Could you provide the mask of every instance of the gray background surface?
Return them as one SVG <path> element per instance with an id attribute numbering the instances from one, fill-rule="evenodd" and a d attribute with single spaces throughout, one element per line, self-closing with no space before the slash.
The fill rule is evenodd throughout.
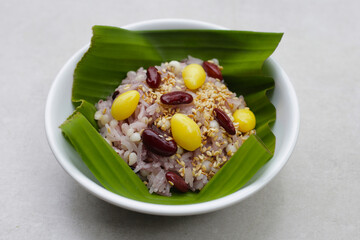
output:
<path id="1" fill-rule="evenodd" d="M 360 83 L 359 70 L 360 48 L 360 1 L 325 0 L 317 1 L 268 1 L 264 0 L 232 1 L 196 0 L 188 1 L 69 1 L 12 0 L 0 2 L 0 160 L 0 239 L 216 239 L 360 239 L 360 143 L 359 139 L 360 127 Z M 257 194 L 232 207 L 209 214 L 189 217 L 160 217 L 134 213 L 111 205 L 91 195 L 79 186 L 58 164 L 47 143 L 44 127 L 44 110 L 47 94 L 55 76 L 70 56 L 90 40 L 92 25 L 99 24 L 120 26 L 131 23 L 156 18 L 186 18 L 207 21 L 233 29 L 246 30 L 285 32 L 284 38 L 273 56 L 284 67 L 297 91 L 301 112 L 301 126 L 297 146 L 287 165 L 273 181 Z"/>

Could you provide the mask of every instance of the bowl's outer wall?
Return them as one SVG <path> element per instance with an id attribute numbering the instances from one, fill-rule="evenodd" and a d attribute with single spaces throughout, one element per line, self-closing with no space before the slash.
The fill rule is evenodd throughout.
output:
<path id="1" fill-rule="evenodd" d="M 250 184 L 236 192 L 223 198 L 203 203 L 186 205 L 159 205 L 140 202 L 128 199 L 108 191 L 101 186 L 83 162 L 78 154 L 62 135 L 59 125 L 73 112 L 74 108 L 71 102 L 71 94 L 73 78 L 73 73 L 77 63 L 90 46 L 88 44 L 81 49 L 66 63 L 57 76 L 50 90 L 47 100 L 45 112 L 45 124 L 48 141 L 51 148 L 60 164 L 68 174 L 74 178 L 78 183 L 90 192 L 100 198 L 115 205 L 135 211 L 145 213 L 159 215 L 191 215 L 204 213 L 214 211 L 234 204 L 248 197 L 266 185 L 281 169 L 285 164 L 290 156 L 295 145 L 299 129 L 299 109 L 296 95 L 293 87 L 285 72 L 274 60 L 270 58 L 265 62 L 264 69 L 265 73 L 273 77 L 275 81 L 275 89 L 271 96 L 271 101 L 275 105 L 277 112 L 277 119 L 272 128 L 277 140 L 274 157 L 251 179 Z M 176 19 L 164 19 L 162 20 L 153 20 L 129 25 L 124 27 L 131 30 L 172 29 L 226 29 L 222 27 L 207 23 L 197 21 Z"/>

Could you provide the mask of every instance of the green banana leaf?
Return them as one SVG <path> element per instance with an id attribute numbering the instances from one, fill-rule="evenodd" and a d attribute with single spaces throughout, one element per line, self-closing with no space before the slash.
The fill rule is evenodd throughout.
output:
<path id="1" fill-rule="evenodd" d="M 264 62 L 275 50 L 282 37 L 282 33 L 265 33 L 242 31 L 218 30 L 175 30 L 131 31 L 115 27 L 101 26 L 94 26 L 92 39 L 90 47 L 76 67 L 72 93 L 72 100 L 76 108 L 74 113 L 60 126 L 66 139 L 72 144 L 88 167 L 101 184 L 108 190 L 125 197 L 140 201 L 161 204 L 189 204 L 207 201 L 219 198 L 235 192 L 245 185 L 251 178 L 273 155 L 275 147 L 275 137 L 268 125 L 275 121 L 276 111 L 266 95 L 268 91 L 274 88 L 274 82 L 272 78 L 263 75 L 261 70 Z M 173 193 L 170 198 L 149 193 L 146 187 L 141 180 L 101 136 L 93 116 L 96 110 L 94 104 L 110 95 L 126 76 L 127 72 L 142 67 L 146 68 L 167 61 L 184 59 L 189 55 L 205 60 L 217 58 L 224 69 L 222 73 L 229 88 L 238 94 L 244 95 L 246 102 L 255 114 L 257 121 L 256 129 L 257 134 L 250 137 L 199 193 L 190 192 L 183 194 Z"/>

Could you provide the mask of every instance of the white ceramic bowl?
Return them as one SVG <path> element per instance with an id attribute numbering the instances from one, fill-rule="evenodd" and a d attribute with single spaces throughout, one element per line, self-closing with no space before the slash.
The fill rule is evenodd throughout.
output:
<path id="1" fill-rule="evenodd" d="M 271 102 L 275 105 L 277 112 L 277 118 L 272 130 L 276 136 L 276 147 L 274 156 L 264 167 L 260 169 L 247 185 L 233 194 L 211 201 L 202 203 L 186 205 L 160 205 L 141 202 L 133 200 L 120 196 L 109 191 L 102 187 L 94 177 L 73 148 L 65 139 L 62 134 L 59 126 L 74 110 L 71 100 L 71 93 L 73 78 L 73 73 L 77 63 L 90 45 L 86 45 L 71 57 L 61 70 L 52 85 L 47 99 L 45 115 L 45 122 L 47 137 L 51 148 L 60 164 L 70 176 L 71 176 L 83 187 L 96 196 L 112 204 L 128 209 L 139 212 L 158 215 L 191 215 L 209 212 L 224 208 L 239 202 L 243 200 L 256 192 L 266 185 L 282 168 L 289 158 L 295 145 L 299 129 L 299 110 L 297 98 L 293 87 L 289 79 L 286 74 L 276 61 L 270 58 L 265 62 L 264 71 L 272 76 L 275 81 L 275 89 L 271 97 Z M 132 30 L 171 29 L 226 29 L 223 27 L 203 22 L 190 20 L 172 19 L 163 19 L 161 20 L 154 20 L 132 24 L 123 27 Z"/>

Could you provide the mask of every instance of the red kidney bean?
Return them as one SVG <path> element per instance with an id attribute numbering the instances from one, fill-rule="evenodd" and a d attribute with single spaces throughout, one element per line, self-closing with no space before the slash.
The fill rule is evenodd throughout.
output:
<path id="1" fill-rule="evenodd" d="M 156 132 L 153 130 L 148 128 L 144 130 L 141 137 L 142 137 L 143 144 L 145 145 L 148 150 L 156 154 L 163 156 L 171 156 L 175 154 L 177 150 L 177 145 L 174 140 L 169 140 L 168 142 L 165 137 L 160 135 Z"/>
<path id="2" fill-rule="evenodd" d="M 231 120 L 227 114 L 223 111 L 220 109 L 216 108 L 214 109 L 215 117 L 215 118 L 221 126 L 225 129 L 228 134 L 233 135 L 236 133 L 235 127 L 234 126 Z"/>
<path id="3" fill-rule="evenodd" d="M 174 187 L 178 190 L 182 192 L 187 192 L 189 188 L 185 181 L 180 175 L 175 172 L 167 172 L 166 175 L 166 179 L 174 184 Z"/>
<path id="4" fill-rule="evenodd" d="M 153 66 L 152 66 L 147 69 L 147 77 L 146 81 L 148 85 L 152 88 L 158 88 L 160 84 L 161 80 L 161 77 L 157 69 Z"/>
<path id="5" fill-rule="evenodd" d="M 187 104 L 191 103 L 193 100 L 193 96 L 188 93 L 180 91 L 176 91 L 165 94 L 163 94 L 160 98 L 161 102 L 164 104 L 170 105 Z"/>
<path id="6" fill-rule="evenodd" d="M 113 93 L 112 98 L 114 101 L 115 99 L 119 94 L 119 91 L 117 90 Z"/>
<path id="7" fill-rule="evenodd" d="M 202 65 L 205 71 L 209 77 L 217 78 L 221 80 L 223 80 L 223 77 L 220 69 L 216 64 L 206 61 L 204 61 Z"/>

